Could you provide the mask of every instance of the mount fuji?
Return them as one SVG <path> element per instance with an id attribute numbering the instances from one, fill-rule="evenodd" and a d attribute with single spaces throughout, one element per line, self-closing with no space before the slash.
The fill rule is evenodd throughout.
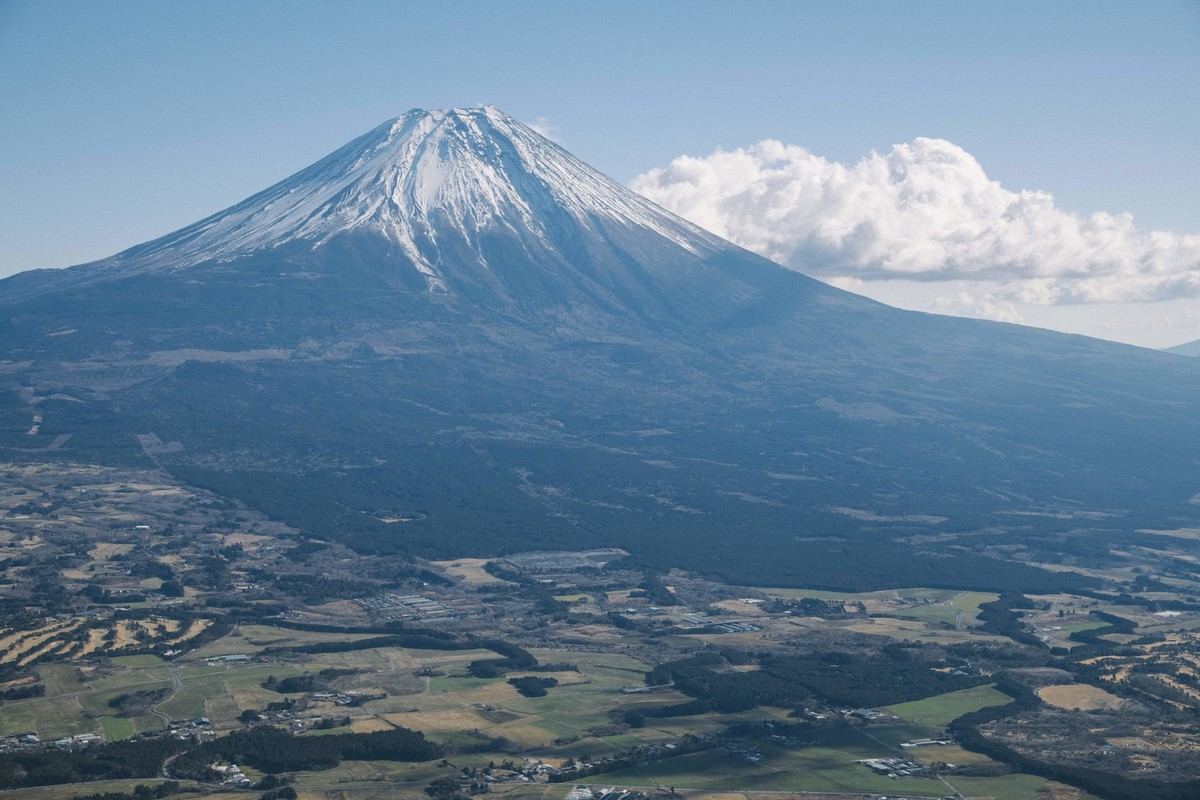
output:
<path id="1" fill-rule="evenodd" d="M 247 200 L 164 237 L 78 268 L 27 272 L 0 282 L 0 410 L 4 459 L 152 464 L 321 536 L 364 549 L 448 556 L 587 546 L 621 546 L 650 565 L 687 567 L 761 585 L 926 585 L 1050 589 L 1087 580 L 1028 566 L 1036 562 L 1103 561 L 1111 543 L 1136 541 L 1143 528 L 1196 526 L 1200 514 L 1200 365 L 1192 359 L 1022 327 L 900 311 L 842 291 L 765 260 L 674 216 L 582 163 L 553 142 L 494 108 L 407 112 Z"/>

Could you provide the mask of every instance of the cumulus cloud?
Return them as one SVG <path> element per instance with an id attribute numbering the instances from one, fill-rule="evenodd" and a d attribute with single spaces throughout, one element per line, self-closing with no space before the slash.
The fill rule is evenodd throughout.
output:
<path id="1" fill-rule="evenodd" d="M 749 147 L 698 157 L 683 156 L 633 179 L 631 188 L 689 220 L 780 263 L 848 287 L 856 280 L 967 281 L 981 289 L 948 298 L 948 310 L 966 304 L 980 315 L 1017 319 L 1013 303 L 1041 305 L 1158 300 L 1200 294 L 1200 235 L 1140 230 L 1129 213 L 1074 214 L 1057 207 L 1051 194 L 1041 191 L 1014 191 L 989 178 L 977 160 L 965 150 L 943 139 L 919 138 L 849 165 L 830 161 L 797 146 L 770 139 Z"/>

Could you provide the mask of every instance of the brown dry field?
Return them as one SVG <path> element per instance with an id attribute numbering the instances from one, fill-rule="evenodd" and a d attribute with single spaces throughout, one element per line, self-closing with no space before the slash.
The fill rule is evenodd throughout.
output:
<path id="1" fill-rule="evenodd" d="M 33 631 L 25 631 L 5 637 L 0 642 L 6 643 L 17 642 L 0 659 L 0 663 L 10 663 L 19 661 L 25 656 L 39 649 L 41 645 L 60 634 L 64 634 L 76 628 L 82 620 L 74 620 L 63 623 L 55 623 Z"/>
<path id="2" fill-rule="evenodd" d="M 180 643 L 191 639 L 195 637 L 212 625 L 212 620 L 206 619 L 197 619 L 190 622 L 187 629 L 168 642 L 172 644 Z"/>
<path id="3" fill-rule="evenodd" d="M 133 544 L 128 544 L 108 542 L 97 542 L 89 551 L 89 557 L 96 561 L 102 561 L 107 560 L 115 555 L 125 555 L 133 549 Z"/>
<path id="4" fill-rule="evenodd" d="M 135 638 L 137 627 L 135 623 L 131 621 L 120 621 L 115 624 L 116 637 L 112 648 L 118 650 L 131 645 L 137 642 Z"/>
<path id="5" fill-rule="evenodd" d="M 713 603 L 714 606 L 738 615 L 747 616 L 761 616 L 765 613 L 759 604 L 746 603 L 740 600 L 733 599 Z"/>
<path id="6" fill-rule="evenodd" d="M 472 558 L 464 558 L 448 561 L 433 561 L 432 564 L 443 569 L 450 575 L 461 579 L 468 585 L 482 585 L 508 583 L 508 581 L 498 578 L 485 571 L 483 567 L 488 563 L 488 559 Z"/>
<path id="7" fill-rule="evenodd" d="M 492 723 L 472 708 L 444 708 L 409 712 L 400 712 L 381 714 L 381 718 L 394 725 L 424 731 L 449 732 L 489 727 Z"/>
<path id="8" fill-rule="evenodd" d="M 390 730 L 394 727 L 382 719 L 372 717 L 353 719 L 349 729 L 355 733 L 366 733 Z"/>
<path id="9" fill-rule="evenodd" d="M 79 657 L 84 657 L 102 648 L 104 644 L 105 630 L 98 628 L 93 628 L 88 630 L 85 644 L 79 653 Z"/>
<path id="10" fill-rule="evenodd" d="M 1044 687 L 1037 690 L 1038 696 L 1047 703 L 1060 708 L 1084 710 L 1105 709 L 1114 709 L 1122 707 L 1125 701 L 1100 688 L 1085 684 L 1064 684 Z"/>

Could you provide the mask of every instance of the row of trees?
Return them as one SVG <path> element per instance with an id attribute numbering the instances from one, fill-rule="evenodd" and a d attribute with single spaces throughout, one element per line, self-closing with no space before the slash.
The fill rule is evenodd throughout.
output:
<path id="1" fill-rule="evenodd" d="M 759 669 L 746 672 L 731 671 L 724 668 L 731 655 L 740 661 L 746 660 L 745 654 L 708 652 L 660 665 L 646 675 L 648 685 L 672 684 L 696 700 L 639 712 L 649 716 L 675 716 L 717 711 L 727 713 L 750 709 L 756 706 L 796 707 L 816 697 L 825 702 L 855 707 L 872 707 L 908 701 L 978 685 L 984 682 L 982 677 L 951 674 L 931 669 L 933 662 L 918 648 L 890 646 L 880 653 L 868 655 L 832 651 L 792 656 L 782 656 L 765 653 L 752 657 Z"/>
<path id="2" fill-rule="evenodd" d="M 0 755 L 0 789 L 6 789 L 112 779 L 150 778 L 158 776 L 165 759 L 189 747 L 189 743 L 170 737 L 113 742 L 76 751 L 40 750 Z"/>
<path id="3" fill-rule="evenodd" d="M 443 753 L 440 746 L 426 739 L 421 732 L 402 728 L 363 734 L 348 733 L 317 736 L 296 736 L 269 726 L 262 726 L 246 731 L 239 731 L 200 745 L 179 756 L 171 765 L 172 772 L 179 776 L 204 780 L 214 778 L 209 772 L 209 764 L 219 761 L 227 761 L 247 765 L 266 773 L 330 769 L 345 760 L 368 760 L 410 762 L 427 761 L 438 757 Z"/>

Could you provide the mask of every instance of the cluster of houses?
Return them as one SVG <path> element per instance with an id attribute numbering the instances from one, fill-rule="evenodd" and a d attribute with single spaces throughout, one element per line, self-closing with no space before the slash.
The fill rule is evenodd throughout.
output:
<path id="1" fill-rule="evenodd" d="M 534 551 L 507 556 L 494 562 L 499 566 L 509 570 L 527 573 L 568 572 L 599 569 L 611 562 L 629 555 L 624 551 L 612 547 L 581 551 Z"/>
<path id="2" fill-rule="evenodd" d="M 254 660 L 250 655 L 242 654 L 228 654 L 224 655 L 213 656 L 206 659 L 206 663 L 211 664 L 238 664 L 247 663 Z"/>
<path id="3" fill-rule="evenodd" d="M 927 776 L 931 774 L 930 768 L 915 761 L 897 757 L 888 757 L 886 758 L 860 759 L 856 763 L 862 764 L 878 774 L 885 775 L 891 778 L 921 776 Z"/>
<path id="4" fill-rule="evenodd" d="M 216 732 L 212 729 L 210 719 L 204 715 L 193 719 L 172 721 L 164 734 L 181 740 L 185 740 L 195 737 L 201 739 L 215 738 Z"/>
<path id="5" fill-rule="evenodd" d="M 719 738 L 712 734 L 687 734 L 678 742 L 657 742 L 640 744 L 626 750 L 590 760 L 578 760 L 568 759 L 556 773 L 548 777 L 549 782 L 563 782 L 641 764 L 653 762 L 712 746 Z"/>
<path id="6" fill-rule="evenodd" d="M 220 776 L 220 784 L 240 788 L 250 788 L 253 782 L 249 777 L 245 775 L 237 764 L 231 763 L 215 762 L 209 765 L 210 770 Z"/>
<path id="7" fill-rule="evenodd" d="M 882 720 L 890 720 L 895 719 L 894 715 L 877 709 L 863 708 L 858 708 L 854 709 L 838 709 L 838 713 L 848 719 L 857 718 L 868 722 Z"/>
<path id="8" fill-rule="evenodd" d="M 307 699 L 299 701 L 286 701 L 269 704 L 266 709 L 259 711 L 247 710 L 239 718 L 244 725 L 253 726 L 264 722 L 285 727 L 291 734 L 300 734 L 313 729 L 327 729 L 348 726 L 351 721 L 349 716 L 297 716 L 297 712 L 308 711 L 309 705 Z M 362 698 L 377 699 L 387 695 L 356 695 L 342 702 L 338 700 L 338 705 L 353 705 Z M 335 699 L 339 693 L 317 693 L 321 695 L 329 695 L 328 699 Z"/>
<path id="9" fill-rule="evenodd" d="M 752 764 L 757 764 L 761 763 L 763 759 L 763 755 L 760 749 L 748 743 L 737 741 L 731 741 L 726 743 L 725 748 L 730 755 L 740 758 Z"/>
<path id="10" fill-rule="evenodd" d="M 82 733 L 49 741 L 44 741 L 34 732 L 22 732 L 0 737 L 0 753 L 10 753 L 53 748 L 70 751 L 83 749 L 87 747 L 105 742 L 104 736 L 96 733 Z M 211 727 L 211 723 L 208 717 L 199 717 L 188 720 L 173 721 L 166 730 L 150 731 L 139 734 L 139 738 L 156 738 L 169 736 L 183 740 L 195 738 L 202 740 L 215 737 L 216 733 Z"/>
<path id="11" fill-rule="evenodd" d="M 911 748 L 931 746 L 948 746 L 954 743 L 948 739 L 942 739 L 924 738 L 900 743 L 900 747 L 905 748 Z"/>
<path id="12" fill-rule="evenodd" d="M 742 621 L 732 621 L 713 624 L 706 628 L 712 632 L 733 633 L 744 633 L 761 631 L 761 627 L 751 623 Z"/>
<path id="13" fill-rule="evenodd" d="M 957 676 L 976 676 L 982 674 L 979 668 L 974 665 L 967 659 L 941 659 L 937 666 L 930 668 L 934 671 Z"/>
<path id="14" fill-rule="evenodd" d="M 643 792 L 629 788 L 609 787 L 574 786 L 566 796 L 566 800 L 650 800 L 651 796 Z"/>
<path id="15" fill-rule="evenodd" d="M 421 595 L 402 595 L 392 591 L 369 597 L 357 598 L 352 601 L 365 611 L 390 619 L 406 620 L 411 621 L 443 619 L 461 617 L 479 610 L 479 604 L 468 599 L 444 601 L 438 599 Z"/>
<path id="16" fill-rule="evenodd" d="M 0 753 L 7 753 L 18 752 L 37 748 L 43 745 L 37 734 L 30 732 L 22 732 L 0 738 Z"/>
<path id="17" fill-rule="evenodd" d="M 620 691 L 623 694 L 649 694 L 669 690 L 673 688 L 673 683 L 645 686 L 626 686 L 621 688 Z"/>
<path id="18" fill-rule="evenodd" d="M 710 618 L 694 613 L 682 615 L 683 630 L 703 631 L 715 633 L 743 633 L 760 631 L 761 627 L 744 620 L 737 620 L 714 623 Z"/>
<path id="19" fill-rule="evenodd" d="M 21 732 L 0 738 L 0 753 L 9 753 L 40 749 L 55 748 L 62 750 L 75 750 L 82 749 L 94 744 L 99 744 L 105 742 L 103 736 L 93 733 L 84 733 L 61 738 L 56 740 L 43 742 L 35 732 Z"/>
<path id="20" fill-rule="evenodd" d="M 536 758 L 525 758 L 520 765 L 506 761 L 499 765 L 490 765 L 484 769 L 464 767 L 459 777 L 462 788 L 470 794 L 486 793 L 490 784 L 533 783 L 541 783 L 552 782 L 563 774 L 563 771 Z"/>
<path id="21" fill-rule="evenodd" d="M 344 691 L 314 692 L 307 695 L 308 699 L 315 702 L 331 702 L 338 706 L 359 706 L 372 700 L 382 699 L 386 697 L 386 693 L 375 693 L 350 690 Z"/>

